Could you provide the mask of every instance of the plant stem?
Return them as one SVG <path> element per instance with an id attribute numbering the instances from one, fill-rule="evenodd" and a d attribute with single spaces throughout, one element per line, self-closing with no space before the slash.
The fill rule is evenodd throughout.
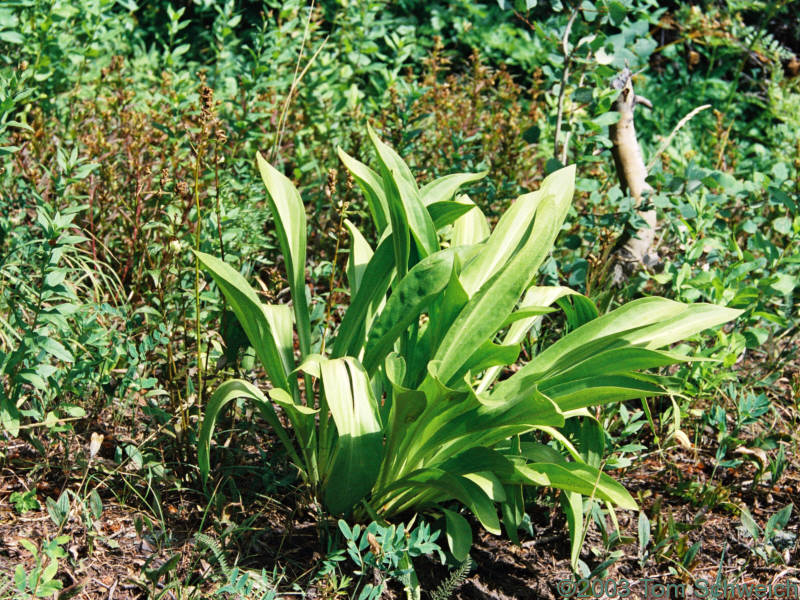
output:
<path id="1" fill-rule="evenodd" d="M 219 142 L 215 140 L 214 147 L 214 158 L 215 180 L 215 190 L 216 210 L 217 228 L 218 238 L 220 249 L 220 260 L 224 261 L 225 257 L 224 245 L 222 236 L 221 221 L 220 193 L 219 180 L 219 173 L 218 150 Z"/>
<path id="2" fill-rule="evenodd" d="M 321 345 L 320 354 L 324 356 L 326 340 L 330 318 L 334 289 L 336 267 L 337 263 L 340 245 L 342 225 L 346 214 L 347 206 L 346 202 L 342 202 L 336 232 L 336 242 L 329 281 L 329 293 L 326 302 L 326 310 Z"/>
<path id="3" fill-rule="evenodd" d="M 199 297 L 200 275 L 199 259 L 195 253 L 195 283 L 194 287 L 195 303 L 195 323 L 196 345 L 197 373 L 197 401 L 198 413 L 202 408 L 203 372 L 200 331 L 200 302 Z M 200 244 L 202 224 L 202 218 L 200 201 L 199 196 L 199 176 L 201 160 L 201 151 L 199 145 L 196 149 L 196 157 L 194 171 L 194 198 L 196 207 L 197 219 L 195 235 L 195 251 L 200 252 Z"/>
<path id="4" fill-rule="evenodd" d="M 302 60 L 310 29 L 310 25 L 314 9 L 314 0 L 312 0 L 303 33 L 303 37 L 290 89 L 285 99 L 279 119 L 277 135 L 276 135 L 271 153 L 271 161 L 274 162 L 281 143 L 286 117 L 291 100 L 299 80 L 300 64 Z"/>
<path id="5" fill-rule="evenodd" d="M 578 8 L 576 7 L 571 14 L 562 37 L 562 52 L 564 59 L 564 66 L 560 83 L 557 107 L 556 127 L 554 137 L 554 158 L 559 159 L 559 141 L 562 125 L 566 84 L 569 76 L 569 70 L 571 59 L 571 53 L 568 46 L 569 38 L 574 21 L 578 14 Z M 566 143 L 561 158 L 562 163 L 566 161 Z"/>

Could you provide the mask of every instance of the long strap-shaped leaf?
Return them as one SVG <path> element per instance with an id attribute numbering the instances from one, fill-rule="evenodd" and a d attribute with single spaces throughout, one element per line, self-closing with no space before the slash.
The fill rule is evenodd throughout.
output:
<path id="1" fill-rule="evenodd" d="M 307 231 L 305 210 L 300 196 L 292 182 L 267 162 L 257 152 L 257 163 L 263 181 L 268 191 L 268 200 L 281 250 L 286 265 L 287 277 L 292 297 L 301 355 L 305 357 L 310 351 L 311 339 L 309 313 L 306 296 L 305 273 Z"/>
<path id="2" fill-rule="evenodd" d="M 664 394 L 664 388 L 658 383 L 659 379 L 655 376 L 648 376 L 635 373 L 630 373 L 591 377 L 570 381 L 561 385 L 545 388 L 548 395 L 557 405 L 564 412 L 586 407 L 660 395 Z"/>
<path id="3" fill-rule="evenodd" d="M 516 312 L 522 312 L 531 307 L 548 307 L 563 297 L 579 294 L 569 288 L 558 286 L 532 286 L 526 292 Z M 531 315 L 527 317 L 513 322 L 503 338 L 503 345 L 517 344 L 522 342 L 528 332 L 542 318 L 537 315 Z M 480 393 L 489 389 L 499 375 L 502 369 L 498 366 L 487 369 L 476 388 L 476 392 Z"/>
<path id="4" fill-rule="evenodd" d="M 443 502 L 450 499 L 456 499 L 469 508 L 488 532 L 495 534 L 500 534 L 499 520 L 493 502 L 478 484 L 463 476 L 455 475 L 436 468 L 419 469 L 394 482 L 375 498 L 379 503 L 382 498 L 392 498 L 384 507 L 384 514 L 389 517 L 412 506 L 420 506 L 420 500 L 426 498 L 431 503 Z"/>
<path id="5" fill-rule="evenodd" d="M 433 222 L 421 199 L 417 184 L 408 166 L 394 150 L 379 139 L 373 129 L 369 127 L 368 132 L 379 158 L 386 196 L 389 206 L 393 231 L 398 233 L 400 225 L 406 226 L 415 240 L 421 259 L 439 249 L 438 240 Z M 395 220 L 405 219 L 403 224 Z M 399 272 L 404 273 L 398 266 Z"/>
<path id="6" fill-rule="evenodd" d="M 402 432 L 403 437 L 396 453 L 383 467 L 392 471 L 391 476 L 382 473 L 381 481 L 387 481 L 424 466 L 440 465 L 469 449 L 482 446 L 490 447 L 513 435 L 524 433 L 542 425 L 563 426 L 564 417 L 554 402 L 533 388 L 524 400 L 516 399 L 506 402 L 497 402 L 476 396 L 471 390 L 459 391 L 446 388 L 436 376 L 436 363 L 430 366 L 430 375 L 421 387 L 426 392 L 427 404 L 423 413 Z"/>
<path id="7" fill-rule="evenodd" d="M 488 174 L 488 170 L 477 173 L 457 173 L 444 176 L 433 181 L 427 184 L 420 190 L 420 194 L 422 201 L 425 206 L 429 206 L 435 203 L 451 200 L 460 187 L 465 184 L 482 179 Z"/>
<path id="8" fill-rule="evenodd" d="M 273 330 L 270 323 L 286 325 L 286 319 L 276 315 L 271 320 L 266 313 L 270 308 L 262 304 L 249 284 L 238 272 L 214 256 L 200 252 L 195 252 L 198 258 L 225 296 L 267 373 L 273 386 L 290 391 L 286 361 L 291 359 L 291 347 L 285 349 L 286 335 Z M 280 310 L 277 306 L 271 308 Z"/>
<path id="9" fill-rule="evenodd" d="M 320 377 L 325 401 L 321 408 L 328 407 L 336 428 L 330 464 L 324 475 L 325 503 L 331 512 L 337 514 L 349 512 L 371 489 L 378 475 L 383 453 L 383 438 L 376 400 L 364 369 L 355 359 L 348 357 L 330 360 L 313 354 L 301 368 Z M 320 444 L 328 444 L 328 437 L 320 427 Z M 321 448 L 320 457 L 327 453 Z M 328 419 L 324 413 L 321 418 Z"/>
<path id="10" fill-rule="evenodd" d="M 454 246 L 478 244 L 489 238 L 491 233 L 485 216 L 478 206 L 467 196 L 463 195 L 459 199 L 462 203 L 471 205 L 471 209 L 456 220 L 453 224 L 453 229 L 451 237 L 451 244 Z"/>
<path id="11" fill-rule="evenodd" d="M 437 231 L 455 222 L 461 217 L 472 210 L 475 207 L 469 203 L 461 201 L 443 201 L 431 204 L 426 207 Z"/>
<path id="12" fill-rule="evenodd" d="M 404 440 L 405 435 L 425 409 L 427 401 L 424 392 L 407 388 L 403 384 L 406 373 L 406 365 L 404 359 L 395 353 L 391 353 L 386 359 L 384 366 L 386 377 L 390 385 L 387 401 L 390 402 L 388 419 L 384 428 L 386 436 L 385 459 L 376 485 L 380 487 L 386 484 L 385 477 L 395 473 L 395 466 L 401 457 L 399 450 L 400 445 Z"/>
<path id="13" fill-rule="evenodd" d="M 487 283 L 482 286 L 460 313 L 442 341 L 435 358 L 441 361 L 439 372 L 442 381 L 447 382 L 459 371 L 475 349 L 492 338 L 521 297 L 524 290 L 535 276 L 541 263 L 550 249 L 565 217 L 573 194 L 575 167 L 571 166 L 557 171 L 544 180 L 539 191 L 541 198 L 534 223 L 523 245 Z"/>
<path id="14" fill-rule="evenodd" d="M 561 464 L 551 463 L 539 463 L 517 464 L 515 475 L 512 479 L 526 484 L 557 488 L 578 493 L 587 496 L 594 496 L 612 503 L 624 509 L 638 510 L 638 505 L 624 487 L 612 478 L 596 468 L 586 464 L 574 462 L 565 462 Z"/>
<path id="15" fill-rule="evenodd" d="M 475 259 L 465 265 L 461 275 L 462 284 L 470 296 L 474 295 L 481 286 L 490 279 L 502 268 L 519 248 L 528 235 L 539 205 L 545 197 L 540 190 L 519 196 L 503 215 L 488 238 L 480 253 L 476 255 Z"/>
<path id="16" fill-rule="evenodd" d="M 351 296 L 350 304 L 341 322 L 332 350 L 332 357 L 341 357 L 347 355 L 358 357 L 365 342 L 364 334 L 365 326 L 370 326 L 369 317 L 370 309 L 375 307 L 383 300 L 394 274 L 392 250 L 394 233 L 380 241 L 376 250 L 365 267 L 361 281 L 355 296 Z"/>
<path id="17" fill-rule="evenodd" d="M 539 389 L 546 393 L 549 388 L 578 379 L 587 379 L 592 377 L 640 371 L 690 361 L 691 357 L 680 354 L 637 347 L 626 346 L 603 351 L 582 361 L 578 361 L 572 366 L 551 376 L 545 376 L 538 385 Z"/>
<path id="18" fill-rule="evenodd" d="M 340 159 L 358 183 L 365 195 L 368 207 L 378 234 L 382 234 L 389 224 L 389 209 L 381 178 L 375 171 L 345 152 L 340 148 L 336 148 Z"/>
<path id="19" fill-rule="evenodd" d="M 368 264 L 374 253 L 369 244 L 361 233 L 353 223 L 345 218 L 344 223 L 350 234 L 351 239 L 347 270 L 347 275 L 352 297 L 356 295 L 359 288 Z"/>
<path id="20" fill-rule="evenodd" d="M 419 318 L 421 312 L 445 287 L 450 279 L 453 270 L 454 256 L 450 250 L 443 250 L 429 256 L 417 263 L 397 285 L 388 300 L 385 307 L 372 326 L 366 344 L 363 363 L 368 373 L 372 374 L 390 351 L 393 343 L 409 326 L 414 320 Z"/>
<path id="21" fill-rule="evenodd" d="M 609 349 L 638 345 L 653 349 L 733 319 L 740 311 L 713 305 L 688 305 L 656 297 L 635 300 L 578 328 L 538 355 L 511 377 L 499 383 L 492 391 L 492 395 L 507 398 L 526 393 L 529 388 L 542 382 L 545 378 L 553 376 Z M 651 366 L 662 364 L 663 355 L 659 355 Z"/>

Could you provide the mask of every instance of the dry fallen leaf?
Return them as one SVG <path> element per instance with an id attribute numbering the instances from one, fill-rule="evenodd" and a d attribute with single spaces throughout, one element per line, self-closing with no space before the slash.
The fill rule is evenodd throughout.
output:
<path id="1" fill-rule="evenodd" d="M 90 458 L 94 458 L 99 451 L 102 445 L 104 439 L 104 435 L 94 432 L 91 435 L 90 445 L 89 446 Z"/>
<path id="2" fill-rule="evenodd" d="M 733 451 L 738 454 L 742 454 L 756 457 L 763 468 L 766 468 L 769 464 L 769 460 L 766 453 L 763 449 L 757 448 L 749 448 L 742 446 L 740 446 Z"/>
<path id="3" fill-rule="evenodd" d="M 382 555 L 382 549 L 375 536 L 371 533 L 367 533 L 367 540 L 371 551 L 376 557 Z"/>

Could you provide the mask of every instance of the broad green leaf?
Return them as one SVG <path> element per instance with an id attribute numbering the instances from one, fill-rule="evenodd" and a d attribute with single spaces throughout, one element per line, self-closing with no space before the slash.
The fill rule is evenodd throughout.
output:
<path id="1" fill-rule="evenodd" d="M 298 415 L 310 416 L 319 413 L 319 409 L 296 402 L 287 392 L 279 388 L 274 388 L 268 392 L 270 397 L 276 404 L 281 406 L 288 413 L 294 412 Z M 292 419 L 294 423 L 298 419 Z"/>
<path id="2" fill-rule="evenodd" d="M 390 284 L 394 272 L 392 250 L 392 235 L 381 241 L 372 257 L 367 264 L 362 277 L 363 285 L 359 286 L 355 296 L 351 296 L 351 302 L 342 320 L 334 342 L 332 353 L 332 357 L 340 357 L 345 355 L 358 356 L 366 340 L 365 335 L 366 327 L 371 325 L 370 316 L 374 309 L 382 302 Z"/>
<path id="3" fill-rule="evenodd" d="M 211 275 L 230 305 L 268 375 L 273 386 L 286 390 L 290 389 L 287 370 L 283 363 L 287 359 L 284 332 L 273 332 L 269 322 L 284 322 L 279 309 L 268 318 L 264 307 L 244 277 L 225 263 L 213 256 L 200 252 L 194 252 L 201 263 Z"/>
<path id="4" fill-rule="evenodd" d="M 687 305 L 661 298 L 652 297 L 638 299 L 628 303 L 619 308 L 588 323 L 565 336 L 539 354 L 512 377 L 499 385 L 508 386 L 532 375 L 540 376 L 552 369 L 561 360 L 569 356 L 564 362 L 571 365 L 577 361 L 590 356 L 603 349 L 602 345 L 613 343 L 616 338 L 629 331 L 663 321 L 686 311 Z"/>
<path id="5" fill-rule="evenodd" d="M 382 459 L 383 445 L 383 436 L 376 402 L 366 373 L 359 363 L 350 357 L 320 361 L 320 373 L 326 401 L 336 426 L 338 437 L 336 441 L 331 468 L 325 483 L 325 504 L 333 514 L 348 513 L 369 492 L 376 480 Z"/>
<path id="6" fill-rule="evenodd" d="M 555 312 L 558 310 L 550 307 L 538 306 L 531 306 L 527 307 L 523 307 L 513 312 L 505 319 L 501 325 L 501 329 L 507 327 L 513 323 L 523 320 L 529 321 L 531 317 L 535 317 Z"/>
<path id="7" fill-rule="evenodd" d="M 456 456 L 440 464 L 441 469 L 450 473 L 461 475 L 488 471 L 506 478 L 510 477 L 514 470 L 514 466 L 509 459 L 499 452 L 484 446 L 474 446 L 468 448 Z"/>
<path id="8" fill-rule="evenodd" d="M 694 303 L 696 304 L 685 305 L 685 310 L 681 313 L 637 331 L 632 331 L 624 336 L 624 340 L 633 345 L 641 345 L 653 349 L 663 347 L 675 343 L 702 331 L 730 321 L 736 319 L 744 311 L 711 304 Z"/>
<path id="9" fill-rule="evenodd" d="M 523 393 L 533 385 L 538 385 L 545 376 L 551 376 L 611 348 L 632 345 L 655 349 L 731 319 L 738 315 L 739 311 L 713 305 L 688 305 L 661 298 L 642 298 L 631 302 L 576 329 L 539 354 L 512 376 L 498 384 L 492 393 L 513 397 L 515 393 Z"/>
<path id="10" fill-rule="evenodd" d="M 468 522 L 464 517 L 457 513 L 443 508 L 442 511 L 445 517 L 446 533 L 447 542 L 452 554 L 458 561 L 463 562 L 469 554 L 472 544 L 472 531 Z"/>
<path id="11" fill-rule="evenodd" d="M 436 468 L 425 468 L 413 472 L 391 484 L 387 489 L 383 490 L 382 494 L 390 494 L 399 490 L 410 490 L 412 501 L 406 500 L 407 503 L 418 504 L 413 501 L 413 496 L 427 489 L 432 493 L 424 495 L 432 502 L 442 502 L 452 499 L 456 499 L 464 505 L 476 516 L 483 527 L 488 531 L 496 535 L 500 534 L 499 521 L 495 508 L 491 500 L 479 486 L 465 477 L 453 475 Z M 400 503 L 393 506 L 388 506 L 386 512 L 391 515 L 394 510 L 401 512 L 404 504 Z"/>
<path id="12" fill-rule="evenodd" d="M 661 395 L 665 392 L 662 387 L 639 375 L 621 375 L 596 376 L 577 380 L 551 387 L 543 386 L 542 392 L 548 395 L 559 408 L 563 412 L 585 407 Z"/>
<path id="13" fill-rule="evenodd" d="M 462 366 L 460 371 L 455 376 L 457 377 L 464 374 L 468 371 L 477 373 L 494 366 L 504 366 L 514 364 L 519 356 L 521 348 L 519 344 L 503 345 L 499 345 L 489 341 L 482 344 L 469 358 Z"/>
<path id="14" fill-rule="evenodd" d="M 325 389 L 325 396 L 339 435 L 349 435 L 356 436 L 381 430 L 377 414 L 377 404 L 366 377 L 366 373 L 358 362 L 350 357 L 331 360 L 320 358 L 320 378 Z"/>
<path id="15" fill-rule="evenodd" d="M 267 162 L 257 153 L 257 163 L 263 181 L 268 191 L 268 203 L 272 214 L 277 236 L 286 267 L 288 281 L 292 297 L 301 355 L 305 357 L 310 351 L 310 330 L 309 313 L 306 296 L 305 273 L 306 251 L 306 216 L 301 197 L 290 180 Z"/>
<path id="16" fill-rule="evenodd" d="M 456 246 L 480 244 L 489 238 L 490 232 L 488 223 L 484 215 L 480 209 L 468 196 L 464 195 L 459 198 L 462 203 L 473 206 L 470 210 L 456 220 L 453 225 L 453 229 L 451 237 L 451 245 Z"/>
<path id="17" fill-rule="evenodd" d="M 519 484 L 505 484 L 506 496 L 506 501 L 501 505 L 503 520 L 503 524 L 507 535 L 513 544 L 519 544 L 519 538 L 518 531 L 523 522 L 525 511 L 524 488 Z"/>
<path id="18" fill-rule="evenodd" d="M 387 437 L 385 451 L 386 461 L 382 468 L 382 475 L 392 473 L 398 461 L 401 457 L 398 448 L 403 440 L 405 434 L 424 411 L 427 403 L 426 397 L 423 392 L 406 388 L 403 384 L 406 372 L 405 359 L 392 352 L 386 359 L 384 365 L 386 376 L 391 386 L 391 403 L 388 420 L 388 426 L 385 430 Z"/>
<path id="19" fill-rule="evenodd" d="M 604 351 L 579 362 L 555 375 L 546 375 L 539 383 L 540 389 L 545 390 L 571 381 L 598 376 L 620 374 L 665 366 L 690 361 L 691 357 L 680 354 L 637 347 L 621 347 Z"/>
<path id="20" fill-rule="evenodd" d="M 412 173 L 404 161 L 394 150 L 379 139 L 372 128 L 368 126 L 368 134 L 377 152 L 381 168 L 385 191 L 389 207 L 393 231 L 397 233 L 396 220 L 402 217 L 416 243 L 421 258 L 436 252 L 440 247 L 433 222 L 421 199 L 420 192 Z M 397 203 L 401 205 L 395 207 Z"/>
<path id="21" fill-rule="evenodd" d="M 552 286 L 532 286 L 525 293 L 516 312 L 509 315 L 508 319 L 512 319 L 515 313 L 522 313 L 529 308 L 537 309 L 547 307 L 563 297 L 571 295 L 580 295 L 568 287 Z M 532 315 L 525 319 L 515 320 L 510 326 L 503 339 L 503 345 L 518 344 L 522 342 L 530 329 L 541 320 L 541 315 Z M 476 392 L 485 392 L 501 372 L 501 367 L 497 366 L 488 369 L 476 388 Z"/>
<path id="22" fill-rule="evenodd" d="M 448 225 L 452 224 L 471 210 L 473 206 L 471 204 L 457 201 L 445 201 L 434 203 L 428 206 L 427 209 L 433 222 L 434 227 L 437 231 Z"/>
<path id="23" fill-rule="evenodd" d="M 294 367 L 293 322 L 291 308 L 287 305 L 262 304 L 262 309 L 281 357 L 285 372 L 290 372 Z"/>
<path id="24" fill-rule="evenodd" d="M 465 391 L 455 391 L 441 385 L 439 381 L 429 375 L 419 388 L 426 398 L 426 409 L 404 433 L 402 443 L 398 451 L 399 458 L 397 462 L 403 466 L 397 473 L 409 472 L 425 464 L 433 464 L 434 455 L 439 454 L 437 462 L 442 462 L 463 452 L 469 445 L 452 445 L 453 441 L 473 432 L 468 419 L 461 419 L 464 415 L 476 410 L 481 406 L 476 396 Z M 449 448 L 441 448 L 442 441 L 451 443 Z"/>
<path id="25" fill-rule="evenodd" d="M 363 364 L 367 371 L 371 374 L 379 367 L 397 339 L 420 314 L 423 309 L 444 289 L 450 279 L 453 268 L 454 255 L 450 250 L 444 250 L 431 255 L 416 264 L 400 282 L 393 291 L 380 315 L 376 319 L 369 332 L 365 350 Z"/>
<path id="26" fill-rule="evenodd" d="M 594 497 L 610 502 L 624 509 L 638 510 L 638 505 L 623 486 L 598 469 L 582 463 L 565 462 L 561 464 L 551 463 L 529 463 L 525 465 L 516 464 L 516 475 L 523 480 L 532 484 L 556 488 L 579 493 L 585 496 Z"/>
<path id="27" fill-rule="evenodd" d="M 350 234 L 350 240 L 351 240 L 347 271 L 348 280 L 350 287 L 351 298 L 356 295 L 360 286 L 364 273 L 369 262 L 373 255 L 372 249 L 367 241 L 353 223 L 345 218 L 344 223 Z"/>
<path id="28" fill-rule="evenodd" d="M 464 266 L 461 277 L 462 284 L 470 297 L 506 264 L 524 241 L 528 233 L 539 205 L 543 198 L 541 190 L 520 196 L 503 215 L 475 258 Z"/>
<path id="29" fill-rule="evenodd" d="M 567 317 L 568 332 L 585 324 L 599 316 L 599 312 L 594 302 L 585 296 L 580 294 L 576 293 L 559 298 L 557 302 Z"/>
<path id="30" fill-rule="evenodd" d="M 554 402 L 533 388 L 526 397 L 510 402 L 484 399 L 480 401 L 472 395 L 460 403 L 451 403 L 445 411 L 436 403 L 431 403 L 418 421 L 422 428 L 409 434 L 413 441 L 409 447 L 409 460 L 424 460 L 427 465 L 455 456 L 469 448 L 479 446 L 491 447 L 513 435 L 525 433 L 541 426 L 561 427 L 564 422 L 562 414 Z"/>
<path id="31" fill-rule="evenodd" d="M 457 482 L 461 483 L 466 496 L 456 497 L 460 500 L 472 511 L 486 530 L 491 533 L 497 535 L 501 534 L 499 520 L 494 506 L 488 495 L 475 483 L 465 477 L 452 478 L 445 476 L 442 481 L 446 485 L 450 484 L 454 486 Z"/>
<path id="32" fill-rule="evenodd" d="M 601 465 L 605 448 L 605 430 L 599 421 L 595 418 L 583 418 L 580 422 L 578 436 L 578 443 L 583 460 L 590 465 L 599 468 Z"/>
<path id="33" fill-rule="evenodd" d="M 572 491 L 568 491 L 561 495 L 561 505 L 566 516 L 570 537 L 570 559 L 573 570 L 577 569 L 577 564 L 582 546 L 583 538 L 583 502 L 581 494 Z"/>
<path id="34" fill-rule="evenodd" d="M 502 482 L 490 471 L 482 471 L 484 472 L 466 473 L 462 476 L 479 486 L 492 501 L 501 503 L 506 501 L 505 489 Z"/>
<path id="35" fill-rule="evenodd" d="M 471 182 L 480 180 L 488 174 L 488 170 L 478 173 L 459 173 L 447 175 L 437 179 L 427 184 L 420 190 L 420 194 L 422 201 L 425 206 L 429 206 L 435 203 L 451 200 L 461 186 Z"/>
<path id="36" fill-rule="evenodd" d="M 338 155 L 347 168 L 361 187 L 366 197 L 369 210 L 373 220 L 376 230 L 379 234 L 383 233 L 389 225 L 389 209 L 381 178 L 378 174 L 366 165 L 344 152 L 341 148 L 337 148 Z"/>
<path id="37" fill-rule="evenodd" d="M 571 166 L 555 172 L 544 180 L 538 193 L 540 198 L 535 220 L 529 234 L 520 248 L 478 291 L 460 313 L 445 336 L 434 358 L 440 361 L 439 374 L 443 381 L 447 382 L 459 371 L 474 349 L 492 338 L 517 303 L 551 247 L 565 217 L 573 194 L 575 167 Z M 491 237 L 487 245 L 493 242 Z"/>
<path id="38" fill-rule="evenodd" d="M 391 237 L 395 269 L 399 278 L 404 277 L 408 270 L 412 255 L 412 242 L 408 216 L 395 182 L 391 173 L 386 173 L 384 177 L 387 200 L 389 208 L 389 216 L 391 227 Z M 417 254 L 425 256 L 426 252 L 418 250 Z"/>
<path id="39" fill-rule="evenodd" d="M 420 382 L 427 372 L 429 362 L 439 346 L 445 334 L 468 301 L 468 296 L 461 285 L 458 275 L 459 260 L 457 256 L 451 277 L 443 293 L 438 296 L 431 305 L 429 312 L 429 321 L 426 329 L 411 358 L 409 367 L 410 375 L 410 381 L 415 384 Z"/>

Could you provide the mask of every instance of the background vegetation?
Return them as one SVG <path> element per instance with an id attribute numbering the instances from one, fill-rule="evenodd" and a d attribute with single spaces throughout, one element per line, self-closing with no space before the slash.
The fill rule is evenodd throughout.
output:
<path id="1" fill-rule="evenodd" d="M 388 2 L 204 0 L 140 3 L 130 0 L 8 0 L 0 8 L 0 531 L 0 598 L 50 597 L 59 590 L 91 597 L 359 597 L 400 596 L 414 568 L 430 597 L 532 597 L 558 597 L 556 588 L 540 582 L 571 576 L 659 578 L 667 582 L 723 577 L 772 582 L 797 555 L 799 481 L 797 435 L 800 388 L 797 312 L 800 283 L 800 31 L 796 3 L 747 1 L 657 3 L 649 0 Z M 212 478 L 204 485 L 197 461 L 199 426 L 212 391 L 232 376 L 261 384 L 267 379 L 213 280 L 198 268 L 192 248 L 222 259 L 248 280 L 264 302 L 286 304 L 290 297 L 276 226 L 256 164 L 257 152 L 296 184 L 307 218 L 310 348 L 320 351 L 336 330 L 349 303 L 345 274 L 350 248 L 345 217 L 375 246 L 379 236 L 359 187 L 337 156 L 336 148 L 374 165 L 367 123 L 406 160 L 420 183 L 456 172 L 489 172 L 462 188 L 494 225 L 518 195 L 539 188 L 544 177 L 566 164 L 576 164 L 576 194 L 556 243 L 539 268 L 539 285 L 569 286 L 592 301 L 602 314 L 643 295 L 717 304 L 744 311 L 734 324 L 701 333 L 671 350 L 716 359 L 669 368 L 669 395 L 592 409 L 603 435 L 597 465 L 625 484 L 642 512 L 619 511 L 589 494 L 577 510 L 562 512 L 563 494 L 546 487 L 527 491 L 520 506 L 519 547 L 486 534 L 475 520 L 472 560 L 456 561 L 435 518 L 338 520 L 313 502 L 277 437 L 247 404 L 237 404 L 218 421 Z M 637 109 L 636 124 L 654 192 L 648 201 L 659 211 L 659 269 L 638 271 L 620 286 L 611 285 L 612 248 L 624 231 L 639 225 L 631 199 L 618 186 L 608 138 L 613 76 L 626 65 L 635 73 L 635 89 L 655 106 Z M 549 315 L 522 341 L 522 364 L 581 321 L 570 309 Z M 567 540 L 582 520 L 577 556 Z M 710 104 L 670 136 L 685 114 Z"/>

